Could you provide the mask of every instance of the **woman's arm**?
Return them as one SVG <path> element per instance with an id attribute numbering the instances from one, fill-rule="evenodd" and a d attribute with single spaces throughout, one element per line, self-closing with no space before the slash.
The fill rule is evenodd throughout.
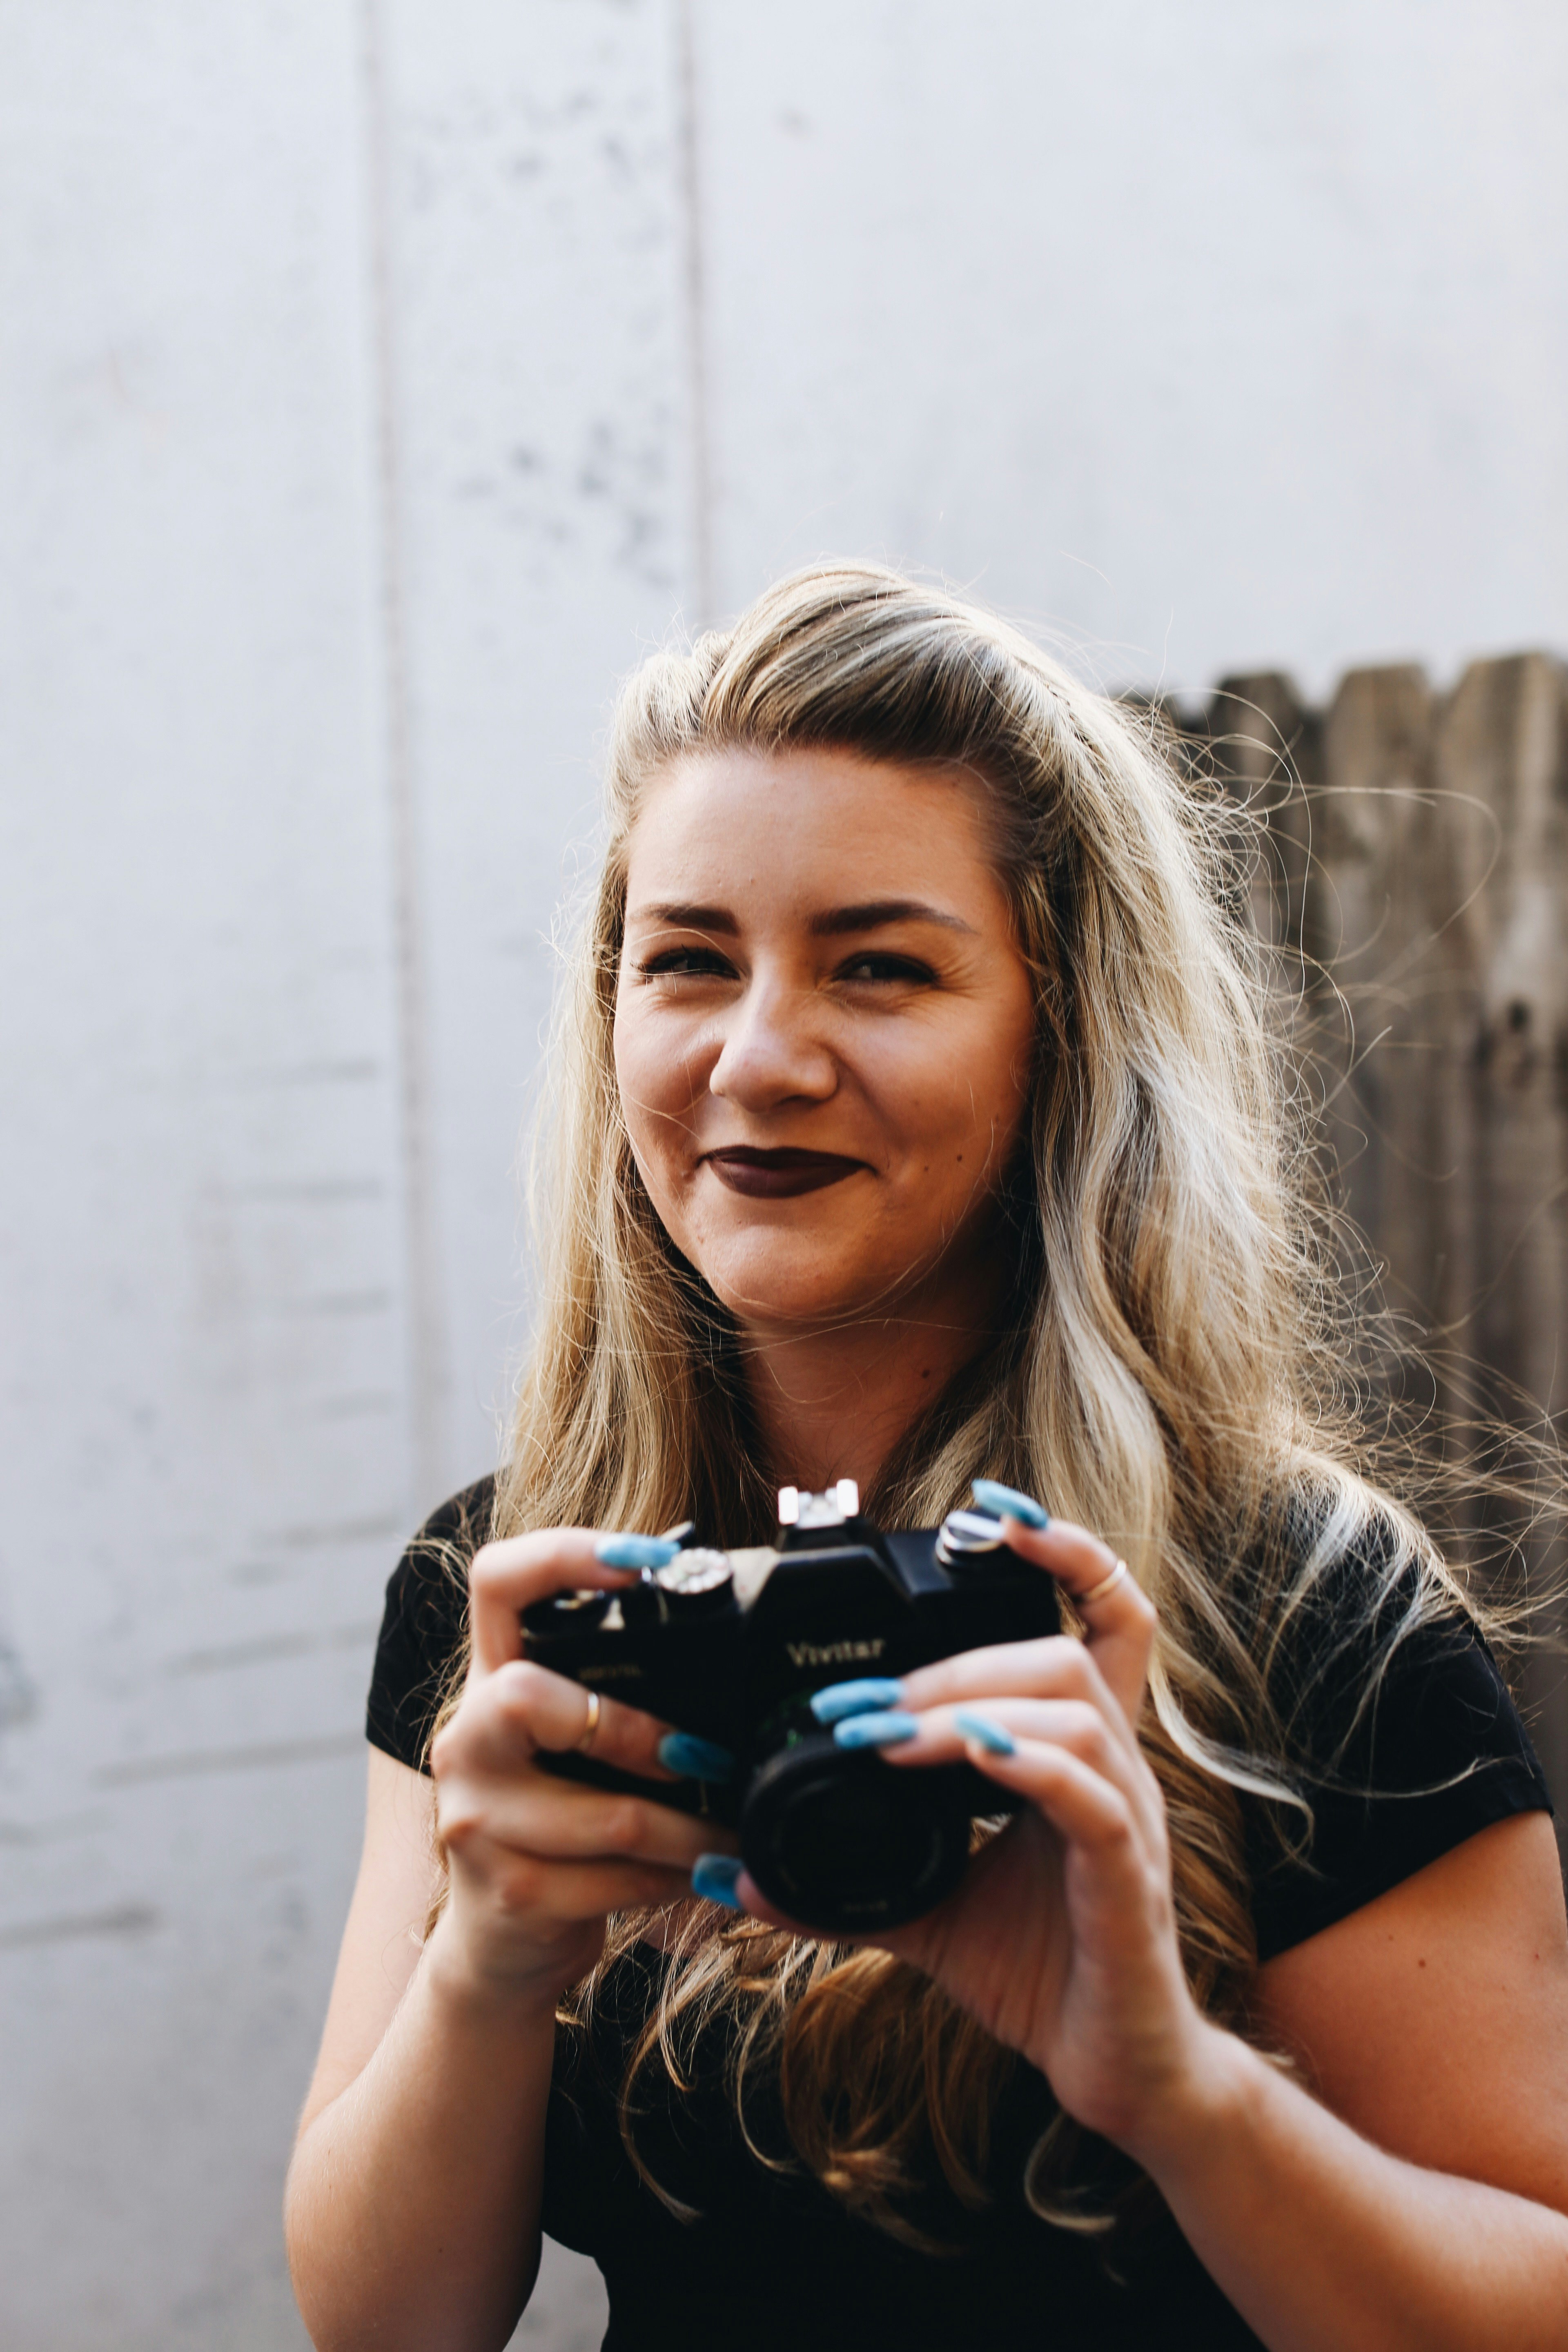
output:
<path id="1" fill-rule="evenodd" d="M 1547 1817 L 1536 1812 L 1500 1822 L 1259 1972 L 1258 2020 L 1294 2053 L 1326 2105 L 1232 2036 L 1207 2031 L 1206 2048 L 1173 2098 L 1126 2143 L 1154 2178 L 1200 2259 L 1273 2352 L 1357 2352 L 1409 2347 L 1412 2352 L 1544 2352 L 1568 2346 L 1568 1938 L 1554 1836 Z"/>
<path id="2" fill-rule="evenodd" d="M 300 2308 L 319 2352 L 364 2345 L 476 2348 L 506 2344 L 537 2269 L 543 2124 L 553 2049 L 553 1991 L 520 2000 L 475 1979 L 440 1926 L 422 1951 L 423 1923 L 437 1886 L 433 1845 L 435 1792 L 421 1775 L 372 1749 L 364 1848 L 314 2078 L 302 2116 L 285 2201 L 290 2262 Z"/>
<path id="3" fill-rule="evenodd" d="M 649 1778 L 668 1778 L 656 1755 L 663 1725 L 608 1700 L 592 1716 L 584 1690 L 519 1658 L 519 1611 L 545 1591 L 625 1580 L 595 1561 L 591 1536 L 574 1532 L 520 1538 L 481 1550 L 469 1574 L 475 1655 L 461 1705 L 433 1750 L 434 1784 L 373 1750 L 365 1845 L 317 2070 L 301 2122 L 287 2191 L 287 2230 L 296 2293 L 318 2352 L 500 2352 L 510 2337 L 537 2271 L 544 2128 L 558 1995 L 595 1965 L 609 1911 L 680 1899 L 712 1827 L 642 1799 L 612 1796 L 542 1774 L 537 1751 L 572 1749 L 592 1727 L 594 1755 Z M 449 1853 L 449 1898 L 427 1943 L 421 1943 L 425 1916 L 439 1883 L 431 1831 L 437 1826 Z"/>

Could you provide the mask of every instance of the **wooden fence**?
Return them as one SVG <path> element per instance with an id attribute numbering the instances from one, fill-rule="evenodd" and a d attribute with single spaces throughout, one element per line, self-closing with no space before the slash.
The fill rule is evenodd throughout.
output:
<path id="1" fill-rule="evenodd" d="M 1325 710 L 1305 706 L 1288 678 L 1275 672 L 1226 679 L 1204 713 L 1168 713 L 1187 747 L 1268 820 L 1265 845 L 1251 882 L 1253 920 L 1278 950 L 1323 1085 L 1337 1195 L 1370 1247 L 1387 1315 L 1376 1373 L 1410 1402 L 1427 1396 L 1432 1432 L 1501 1410 L 1516 1429 L 1562 1433 L 1568 1406 L 1568 668 L 1541 653 L 1474 663 L 1445 695 L 1414 666 L 1351 671 Z M 1568 1821 L 1568 1657 L 1549 1640 L 1523 1662 L 1520 1690 L 1564 1822 Z M 1563 1532 L 1543 1517 L 1513 1559 L 1512 1575 L 1534 1591 L 1549 1588 L 1567 1566 Z M 1568 1631 L 1562 1602 L 1546 1608 L 1548 1637 Z"/>

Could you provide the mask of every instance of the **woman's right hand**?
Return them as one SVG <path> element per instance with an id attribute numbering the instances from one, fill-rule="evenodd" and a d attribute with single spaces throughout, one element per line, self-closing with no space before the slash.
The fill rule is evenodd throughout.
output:
<path id="1" fill-rule="evenodd" d="M 539 1769 L 539 1753 L 579 1748 L 593 1718 L 586 1689 L 521 1656 L 521 1612 L 531 1603 L 563 1590 L 623 1588 L 630 1574 L 602 1563 L 592 1531 L 556 1529 L 490 1543 L 476 1554 L 469 1571 L 472 1658 L 461 1701 L 431 1748 L 437 1828 L 449 1861 L 449 1896 L 432 1939 L 432 1953 L 488 1988 L 549 2005 L 593 1968 L 602 1949 L 606 1915 L 615 1910 L 668 1904 L 689 1896 L 691 1866 L 700 1854 L 727 1843 L 714 1825 L 638 1796 L 611 1793 L 553 1777 Z M 588 1750 L 597 1759 L 654 1780 L 677 1781 L 658 1761 L 658 1746 L 668 1725 L 604 1697 Z"/>

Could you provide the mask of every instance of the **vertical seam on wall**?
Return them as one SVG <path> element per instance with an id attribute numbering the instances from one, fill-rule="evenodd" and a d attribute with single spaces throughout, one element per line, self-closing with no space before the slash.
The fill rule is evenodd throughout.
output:
<path id="1" fill-rule="evenodd" d="M 682 253 L 681 273 L 685 332 L 693 615 L 694 630 L 710 626 L 714 620 L 707 371 L 705 356 L 705 280 L 702 228 L 699 110 L 693 0 L 676 0 L 678 142 Z"/>
<path id="2" fill-rule="evenodd" d="M 395 346 L 390 110 L 383 0 L 359 0 L 372 313 L 385 778 L 391 839 L 391 875 L 406 1281 L 411 1430 L 416 1510 L 422 1512 L 437 1502 L 444 1467 L 443 1415 L 446 1379 L 446 1339 L 437 1265 L 429 1124 L 430 1098 L 426 997 L 408 667 L 400 426 Z"/>

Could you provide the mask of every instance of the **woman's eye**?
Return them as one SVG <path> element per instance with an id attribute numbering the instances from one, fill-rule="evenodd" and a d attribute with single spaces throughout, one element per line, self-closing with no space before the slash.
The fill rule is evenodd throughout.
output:
<path id="1" fill-rule="evenodd" d="M 868 953 L 855 957 L 839 968 L 839 979 L 854 982 L 899 982 L 916 985 L 931 983 L 936 977 L 931 967 L 916 959 L 893 953 Z"/>
<path id="2" fill-rule="evenodd" d="M 639 961 L 637 965 L 638 975 L 645 979 L 695 976 L 731 976 L 731 966 L 717 950 L 710 948 L 682 946 L 658 951 Z"/>

